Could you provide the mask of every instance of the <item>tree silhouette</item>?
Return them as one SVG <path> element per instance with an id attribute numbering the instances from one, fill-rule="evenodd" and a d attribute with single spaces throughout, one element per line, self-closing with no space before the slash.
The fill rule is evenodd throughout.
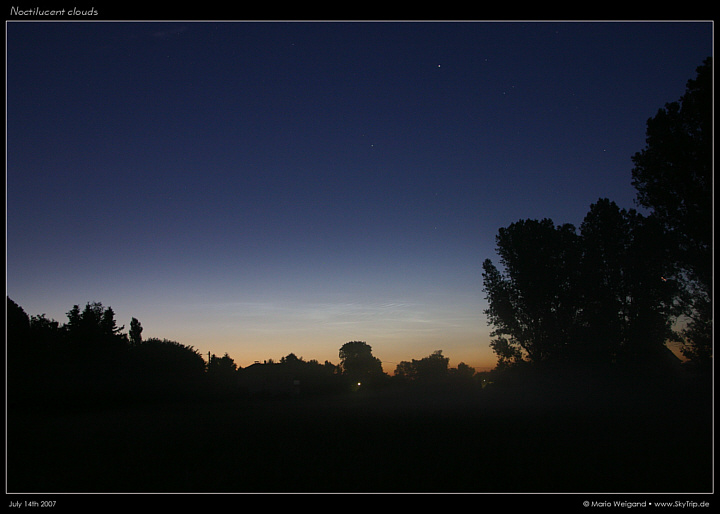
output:
<path id="1" fill-rule="evenodd" d="M 476 373 L 474 368 L 470 366 L 463 362 L 460 362 L 456 368 L 451 368 L 449 371 L 452 376 L 457 379 L 465 381 L 468 381 L 474 377 Z"/>
<path id="2" fill-rule="evenodd" d="M 413 362 L 407 361 L 402 361 L 397 364 L 393 375 L 396 379 L 404 381 L 411 381 L 415 379 L 416 371 Z"/>
<path id="3" fill-rule="evenodd" d="M 448 368 L 449 358 L 442 355 L 442 350 L 437 350 L 430 355 L 419 360 L 413 359 L 411 362 L 405 361 L 400 362 L 395 369 L 394 376 L 403 380 L 421 382 L 438 382 L 448 377 L 449 372 Z"/>
<path id="4" fill-rule="evenodd" d="M 673 300 L 677 294 L 677 282 L 666 277 L 673 275 L 673 264 L 664 231 L 655 219 L 645 217 L 633 210 L 622 209 L 607 199 L 602 199 L 593 204 L 580 227 L 583 252 L 578 297 L 581 309 L 580 322 L 583 327 L 581 341 L 575 348 L 586 359 L 596 362 L 613 362 L 619 360 L 636 360 L 649 359 L 662 351 L 667 340 L 676 337 L 670 327 L 679 311 Z"/>
<path id="5" fill-rule="evenodd" d="M 515 361 L 524 358 L 532 362 L 540 362 L 557 358 L 572 340 L 577 310 L 574 294 L 579 260 L 578 238 L 574 227 L 569 224 L 556 227 L 550 219 L 541 220 L 522 220 L 500 229 L 497 238 L 497 250 L 505 270 L 504 276 L 488 258 L 483 263 L 483 280 L 489 306 L 485 311 L 489 321 L 495 328 L 491 335 L 495 337 L 494 348 L 504 362 Z"/>
<path id="6" fill-rule="evenodd" d="M 133 345 L 138 345 L 142 343 L 142 336 L 141 336 L 143 329 L 140 323 L 134 316 L 131 320 L 129 334 L 129 342 Z"/>
<path id="7" fill-rule="evenodd" d="M 64 376 L 61 382 L 72 385 L 77 392 L 85 388 L 94 396 L 107 395 L 109 391 L 118 391 L 125 363 L 127 346 L 127 337 L 122 331 L 124 327 L 118 327 L 112 307 L 104 308 L 101 302 L 88 302 L 82 312 L 76 304 L 68 313 L 68 322 L 64 327 L 64 335 L 66 342 L 62 356 L 62 365 Z"/>
<path id="8" fill-rule="evenodd" d="M 351 341 L 343 345 L 339 350 L 340 364 L 342 375 L 348 379 L 352 384 L 374 384 L 383 377 L 382 364 L 380 360 L 372 355 L 372 347 L 365 342 L 359 341 Z"/>
<path id="9" fill-rule="evenodd" d="M 8 297 L 7 302 L 7 331 L 8 359 L 29 357 L 36 362 L 40 359 L 44 359 L 55 353 L 62 343 L 64 332 L 57 321 L 47 318 L 45 314 L 28 316 L 23 309 Z"/>
<path id="10" fill-rule="evenodd" d="M 500 367 L 527 362 L 581 363 L 595 366 L 619 362 L 636 363 L 663 355 L 666 340 L 675 336 L 670 327 L 678 312 L 674 299 L 677 295 L 677 282 L 666 277 L 673 274 L 673 264 L 663 228 L 654 217 L 644 217 L 633 210 L 622 210 L 613 202 L 601 198 L 588 212 L 578 234 L 572 225 L 555 226 L 551 220 L 522 220 L 498 231 L 498 251 L 506 274 L 501 273 L 488 258 L 483 265 L 483 279 L 488 301 L 488 320 L 494 327 L 491 345 L 498 357 Z"/>
<path id="11" fill-rule="evenodd" d="M 41 353 L 32 336 L 30 318 L 22 308 L 10 298 L 6 296 L 6 335 L 7 339 L 6 354 L 7 362 L 6 371 L 7 397 L 8 405 L 13 407 L 27 403 L 36 394 L 37 382 L 35 378 L 44 370 L 43 362 L 37 362 L 41 357 Z"/>
<path id="12" fill-rule="evenodd" d="M 645 148 L 633 156 L 632 184 L 637 190 L 637 203 L 650 209 L 668 231 L 679 269 L 674 278 L 684 286 L 685 314 L 691 319 L 685 334 L 688 340 L 684 352 L 689 357 L 700 362 L 709 363 L 712 353 L 712 139 L 712 61 L 709 57 L 697 70 L 697 78 L 688 81 L 685 94 L 679 101 L 666 104 L 647 124 Z"/>
<path id="13" fill-rule="evenodd" d="M 82 312 L 76 304 L 67 314 L 68 320 L 65 329 L 69 340 L 82 347 L 92 346 L 96 349 L 99 345 L 110 346 L 116 346 L 128 340 L 122 332 L 125 326 L 117 327 L 114 311 L 111 307 L 104 308 L 101 302 L 88 302 Z"/>
<path id="14" fill-rule="evenodd" d="M 6 324 L 7 346 L 8 360 L 19 357 L 26 353 L 28 345 L 30 344 L 29 338 L 30 334 L 30 318 L 22 308 L 10 298 L 6 296 Z"/>
<path id="15" fill-rule="evenodd" d="M 196 349 L 171 340 L 155 338 L 150 338 L 130 347 L 124 360 L 124 370 L 125 386 L 127 390 L 135 394 L 148 395 L 179 393 L 187 393 L 199 388 L 201 382 L 205 377 L 205 361 Z"/>
<path id="16" fill-rule="evenodd" d="M 43 314 L 28 317 L 22 308 L 7 297 L 8 325 L 8 370 L 9 398 L 13 406 L 38 404 L 58 406 L 69 404 L 88 406 L 103 405 L 116 400 L 144 401 L 149 398 L 168 397 L 198 391 L 208 379 L 204 360 L 197 350 L 173 341 L 154 338 L 143 341 L 140 336 L 142 328 L 138 320 L 132 317 L 130 338 L 117 326 L 114 310 L 97 302 L 89 302 L 82 311 L 76 304 L 67 314 L 68 322 L 63 326 Z M 231 359 L 226 356 L 221 363 Z"/>
<path id="17" fill-rule="evenodd" d="M 293 353 L 281 358 L 279 362 L 270 359 L 262 363 L 258 362 L 242 370 L 239 374 L 239 380 L 242 389 L 252 395 L 260 394 L 273 396 L 302 395 L 313 395 L 339 391 L 346 385 L 342 379 L 339 367 L 327 361 L 323 364 L 314 359 L 307 361 Z"/>
<path id="18" fill-rule="evenodd" d="M 280 361 L 281 364 L 295 365 L 300 364 L 305 362 L 301 359 L 303 358 L 299 358 L 293 353 L 291 353 L 286 356 L 281 358 Z"/>
<path id="19" fill-rule="evenodd" d="M 581 225 L 581 237 L 584 250 L 581 266 L 581 272 L 583 279 L 581 322 L 584 327 L 583 333 L 575 352 L 587 359 L 599 362 L 609 362 L 613 360 L 624 337 L 623 324 L 627 300 L 623 285 L 624 257 L 626 253 L 626 236 L 628 232 L 628 221 L 615 204 L 603 199 L 592 206 Z"/>
<path id="20" fill-rule="evenodd" d="M 237 370 L 237 365 L 231 357 L 226 353 L 220 358 L 213 354 L 211 355 L 210 360 L 207 366 L 207 372 L 211 375 L 225 376 L 230 375 Z"/>
<path id="21" fill-rule="evenodd" d="M 212 354 L 207 365 L 207 375 L 213 385 L 225 391 L 234 390 L 237 386 L 237 373 L 238 366 L 226 352 L 222 357 L 218 357 L 214 354 Z"/>

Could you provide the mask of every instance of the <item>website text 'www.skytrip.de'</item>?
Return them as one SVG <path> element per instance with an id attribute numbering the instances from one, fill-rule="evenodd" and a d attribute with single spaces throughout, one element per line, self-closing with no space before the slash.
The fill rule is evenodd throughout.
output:
<path id="1" fill-rule="evenodd" d="M 618 507 L 625 508 L 648 507 L 652 507 L 693 508 L 706 508 L 710 506 L 709 501 L 702 501 L 698 502 L 694 501 L 683 501 L 678 500 L 674 501 L 611 501 L 601 501 L 583 502 L 583 505 L 587 507 Z"/>

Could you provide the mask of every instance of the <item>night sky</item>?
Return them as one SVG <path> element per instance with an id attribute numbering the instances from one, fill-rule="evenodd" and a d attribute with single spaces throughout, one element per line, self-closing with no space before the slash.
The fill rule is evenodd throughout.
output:
<path id="1" fill-rule="evenodd" d="M 7 22 L 7 294 L 30 315 L 44 314 L 64 324 L 72 305 L 98 301 L 114 309 L 118 322 L 128 328 L 132 316 L 141 320 L 144 337 L 168 338 L 220 356 L 227 352 L 241 366 L 289 355 L 338 363 L 338 350 L 346 341 L 365 340 L 390 374 L 399 361 L 424 358 L 440 348 L 453 367 L 463 361 L 479 370 L 495 366 L 486 319 L 481 264 L 487 257 L 498 263 L 494 242 L 498 229 L 525 217 L 579 225 L 592 203 L 605 196 L 625 208 L 635 208 L 631 156 L 644 148 L 646 123 L 665 103 L 679 100 L 702 61 L 712 54 L 712 22 L 452 22 L 95 22 Z"/>

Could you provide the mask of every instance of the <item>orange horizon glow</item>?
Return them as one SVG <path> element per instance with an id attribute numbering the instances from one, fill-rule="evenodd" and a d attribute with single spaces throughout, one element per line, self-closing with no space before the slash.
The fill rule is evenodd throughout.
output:
<path id="1" fill-rule="evenodd" d="M 226 354 L 240 367 L 244 368 L 258 362 L 262 363 L 271 360 L 277 363 L 284 357 L 293 354 L 305 361 L 315 360 L 322 364 L 327 361 L 335 365 L 340 364 L 339 350 L 342 345 L 350 341 L 363 341 L 372 347 L 372 354 L 382 362 L 383 371 L 392 376 L 399 362 L 417 360 L 431 355 L 434 351 L 441 350 L 444 356 L 449 358 L 448 368 L 456 368 L 460 362 L 474 368 L 476 372 L 492 370 L 496 365 L 496 357 L 487 343 L 460 341 L 453 342 L 446 339 L 444 346 L 441 341 L 423 340 L 400 340 L 384 337 L 366 338 L 358 337 L 334 338 L 299 338 L 283 339 L 269 338 L 262 341 L 258 340 L 242 342 L 242 338 L 230 338 L 212 342 L 204 341 L 196 336 L 182 336 L 179 332 L 159 337 L 176 341 L 187 346 L 191 346 L 200 353 L 206 361 L 211 354 L 220 357 Z M 147 334 L 148 338 L 158 336 Z"/>

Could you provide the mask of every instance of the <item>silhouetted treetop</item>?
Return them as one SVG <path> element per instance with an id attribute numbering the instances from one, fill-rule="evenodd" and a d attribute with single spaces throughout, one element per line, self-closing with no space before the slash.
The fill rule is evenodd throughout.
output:
<path id="1" fill-rule="evenodd" d="M 134 316 L 131 320 L 129 334 L 129 342 L 134 345 L 142 344 L 142 336 L 141 336 L 143 329 L 140 323 Z"/>
<path id="2" fill-rule="evenodd" d="M 650 209 L 673 234 L 684 263 L 697 279 L 706 284 L 710 283 L 712 274 L 710 254 L 712 246 L 712 92 L 712 61 L 709 57 L 697 70 L 697 78 L 688 81 L 685 94 L 679 101 L 668 103 L 652 118 L 647 121 L 646 144 L 645 148 L 633 156 L 632 184 L 637 190 L 637 203 Z"/>
<path id="3" fill-rule="evenodd" d="M 679 297 L 684 307 L 684 313 L 690 320 L 685 331 L 686 342 L 683 352 L 686 356 L 703 365 L 709 365 L 712 353 L 712 281 L 713 191 L 712 148 L 713 144 L 712 123 L 713 104 L 712 59 L 708 57 L 698 69 L 696 78 L 688 81 L 685 93 L 679 101 L 668 103 L 652 118 L 647 121 L 646 147 L 633 156 L 632 184 L 637 190 L 637 203 L 651 209 L 653 214 L 668 232 L 669 245 L 678 269 L 673 277 L 682 284 L 685 293 Z"/>
<path id="4" fill-rule="evenodd" d="M 6 323 L 8 339 L 11 340 L 15 340 L 27 337 L 30 327 L 30 318 L 24 310 L 16 303 L 8 297 L 6 297 Z"/>
<path id="5" fill-rule="evenodd" d="M 578 237 L 573 226 L 569 224 L 557 226 L 549 219 L 540 220 L 521 220 L 499 230 L 497 237 L 497 251 L 505 271 L 504 276 L 488 258 L 483 264 L 483 278 L 489 306 L 485 311 L 489 321 L 495 328 L 491 335 L 499 336 L 496 352 L 502 361 L 513 361 L 519 358 L 518 350 L 522 351 L 529 360 L 537 362 L 557 358 L 572 339 L 572 329 L 576 312 L 573 296 L 575 289 L 579 259 Z"/>
<path id="6" fill-rule="evenodd" d="M 207 372 L 212 375 L 213 374 L 220 376 L 225 375 L 230 375 L 238 369 L 237 365 L 227 352 L 221 357 L 217 357 L 216 355 L 212 354 L 207 365 Z"/>
<path id="7" fill-rule="evenodd" d="M 77 304 L 67 313 L 68 321 L 64 328 L 70 340 L 80 345 L 97 344 L 123 343 L 128 339 L 122 332 L 124 326 L 118 327 L 115 318 L 115 313 L 111 307 L 104 308 L 101 302 L 88 302 L 81 312 Z"/>

